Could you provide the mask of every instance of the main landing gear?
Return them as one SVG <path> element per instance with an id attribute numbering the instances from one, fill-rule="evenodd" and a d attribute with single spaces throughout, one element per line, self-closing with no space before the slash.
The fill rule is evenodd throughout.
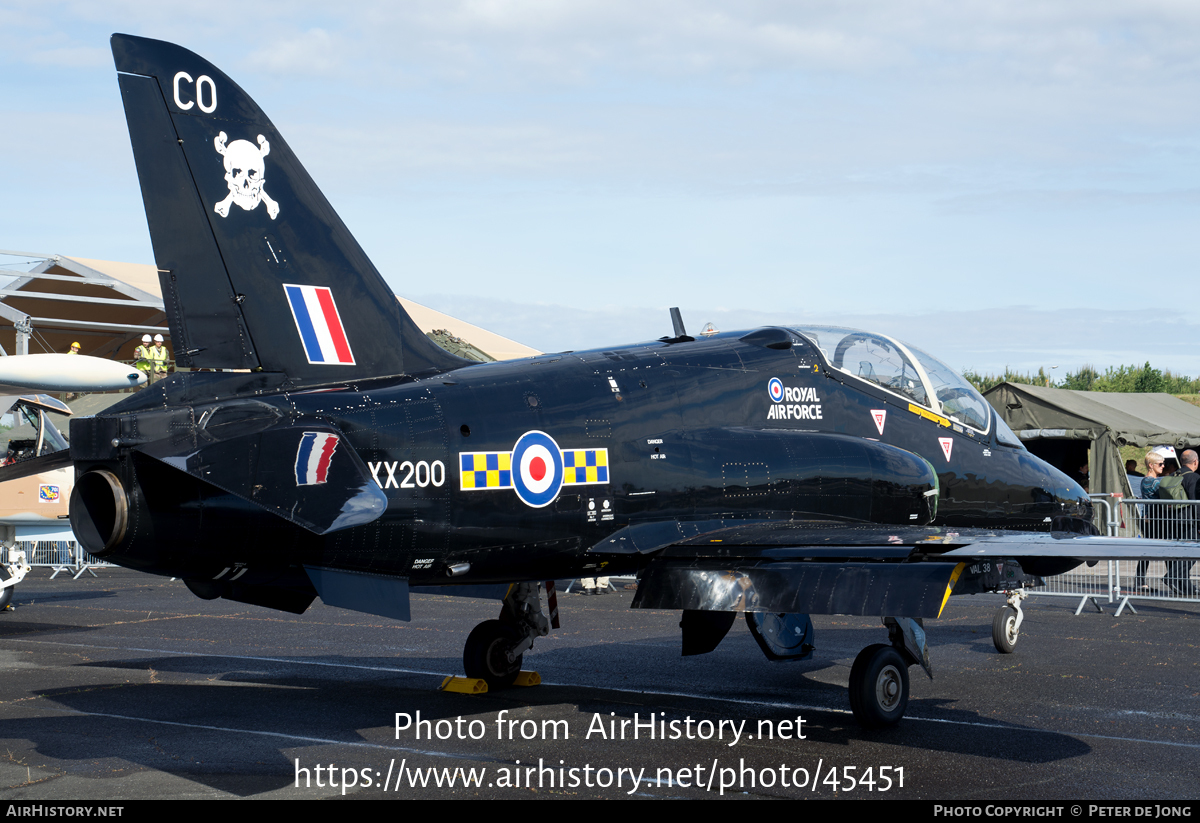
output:
<path id="1" fill-rule="evenodd" d="M 865 728 L 876 728 L 894 725 L 903 717 L 907 707 L 909 692 L 908 667 L 920 664 L 932 680 L 932 674 L 923 626 L 921 619 L 885 617 L 883 622 L 889 629 L 890 644 L 876 644 L 866 647 L 856 658 L 850 673 L 849 695 L 851 707 L 856 720 Z"/>
<path id="2" fill-rule="evenodd" d="M 852 710 L 857 721 L 864 727 L 875 728 L 893 725 L 901 719 L 906 711 L 909 694 L 908 667 L 919 664 L 929 677 L 933 678 L 922 620 L 910 618 L 884 617 L 883 621 L 889 631 L 890 644 L 876 644 L 866 647 L 856 658 L 850 672 L 849 696 Z M 995 646 L 1000 653 L 1012 653 L 1016 645 L 1023 616 L 1021 603 L 1028 595 L 1023 588 L 1007 592 L 1007 603 L 999 609 L 993 620 L 992 635 Z"/>
<path id="3" fill-rule="evenodd" d="M 852 711 L 861 725 L 870 728 L 893 725 L 903 717 L 907 706 L 909 691 L 908 664 L 900 653 L 891 645 L 875 644 L 864 649 L 856 658 L 851 670 L 849 695 Z"/>
<path id="4" fill-rule="evenodd" d="M 1007 604 L 998 610 L 993 620 L 992 629 L 992 639 L 997 650 L 1005 655 L 1013 652 L 1019 637 L 1019 630 L 1024 617 L 1020 602 L 1028 596 L 1023 588 L 1007 593 Z"/>
<path id="5" fill-rule="evenodd" d="M 538 583 L 526 582 L 510 586 L 499 619 L 485 621 L 474 628 L 466 641 L 463 658 L 466 677 L 486 680 L 489 690 L 512 686 L 520 673 L 524 652 L 530 650 L 536 637 L 548 635 L 551 623 L 542 611 Z"/>

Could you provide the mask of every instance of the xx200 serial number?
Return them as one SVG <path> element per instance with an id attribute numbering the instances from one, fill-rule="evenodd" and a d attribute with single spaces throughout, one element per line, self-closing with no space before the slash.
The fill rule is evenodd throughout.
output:
<path id="1" fill-rule="evenodd" d="M 394 488 L 424 488 L 430 486 L 439 487 L 444 484 L 446 471 L 442 461 L 436 460 L 431 463 L 426 461 L 382 462 L 368 462 L 368 466 L 375 481 L 381 489 Z M 386 471 L 386 477 L 381 481 L 380 470 Z M 396 474 L 401 474 L 398 481 Z"/>

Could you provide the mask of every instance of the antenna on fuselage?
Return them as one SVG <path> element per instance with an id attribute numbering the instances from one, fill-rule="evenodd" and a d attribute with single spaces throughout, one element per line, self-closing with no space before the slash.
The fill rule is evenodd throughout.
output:
<path id="1" fill-rule="evenodd" d="M 678 307 L 671 307 L 670 312 L 673 326 L 674 338 L 682 338 L 687 336 L 685 328 L 682 320 L 681 313 Z"/>
<path id="2" fill-rule="evenodd" d="M 695 339 L 686 334 L 680 311 L 678 307 L 672 307 L 670 310 L 673 326 L 674 336 L 659 338 L 660 342 L 671 344 L 685 342 L 690 342 Z"/>

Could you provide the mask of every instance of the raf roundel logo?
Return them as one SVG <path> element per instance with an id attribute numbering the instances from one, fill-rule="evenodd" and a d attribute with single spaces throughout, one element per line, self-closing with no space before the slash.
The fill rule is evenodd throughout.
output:
<path id="1" fill-rule="evenodd" d="M 535 508 L 545 507 L 554 501 L 563 486 L 609 484 L 609 467 L 607 448 L 577 448 L 561 449 L 552 437 L 541 431 L 529 431 L 520 437 L 511 451 L 459 452 L 460 488 L 464 491 L 483 491 L 497 489 L 513 489 L 524 504 Z"/>
<path id="2" fill-rule="evenodd" d="M 550 436 L 540 431 L 531 431 L 521 436 L 514 447 L 512 454 L 512 480 L 514 489 L 521 500 L 531 507 L 538 508 L 548 505 L 556 498 L 563 484 L 564 472 L 562 453 L 557 444 Z"/>
<path id="3" fill-rule="evenodd" d="M 771 398 L 774 402 L 779 403 L 784 399 L 784 390 L 782 382 L 779 378 L 771 378 L 768 384 L 768 390 Z"/>

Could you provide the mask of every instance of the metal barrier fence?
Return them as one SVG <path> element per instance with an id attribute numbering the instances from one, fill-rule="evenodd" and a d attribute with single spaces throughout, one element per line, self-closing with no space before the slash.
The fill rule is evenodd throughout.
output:
<path id="1" fill-rule="evenodd" d="M 1090 602 L 1099 611 L 1101 601 L 1112 603 L 1119 602 L 1118 615 L 1127 608 L 1137 613 L 1132 601 L 1143 600 L 1187 602 L 1200 602 L 1200 584 L 1193 575 L 1194 562 L 1187 560 L 1156 560 L 1152 561 L 1111 561 L 1082 566 L 1066 574 L 1045 578 L 1046 586 L 1031 590 L 1030 594 L 1079 598 L 1076 615 Z M 1200 501 L 1126 499 L 1120 494 L 1091 495 L 1095 511 L 1095 523 L 1103 535 L 1111 537 L 1161 539 L 1195 541 L 1200 537 Z"/>
<path id="2" fill-rule="evenodd" d="M 51 580 L 64 572 L 70 574 L 74 580 L 86 573 L 96 576 L 93 570 L 99 568 L 115 568 L 114 564 L 99 560 L 87 552 L 75 541 L 44 541 L 28 542 L 23 541 L 15 543 L 16 548 L 24 550 L 30 566 L 52 569 Z M 8 562 L 8 549 L 0 546 L 0 561 Z"/>
<path id="3" fill-rule="evenodd" d="M 1120 503 L 1122 513 L 1120 526 L 1115 536 L 1142 536 L 1153 539 L 1197 541 L 1197 523 L 1200 518 L 1200 501 L 1160 499 L 1138 500 L 1122 499 Z"/>
<path id="4" fill-rule="evenodd" d="M 1123 499 L 1123 494 L 1107 494 L 1093 494 L 1089 495 L 1093 505 L 1093 522 L 1100 534 L 1106 536 L 1116 536 L 1121 525 L 1121 519 L 1122 511 L 1119 504 Z"/>

